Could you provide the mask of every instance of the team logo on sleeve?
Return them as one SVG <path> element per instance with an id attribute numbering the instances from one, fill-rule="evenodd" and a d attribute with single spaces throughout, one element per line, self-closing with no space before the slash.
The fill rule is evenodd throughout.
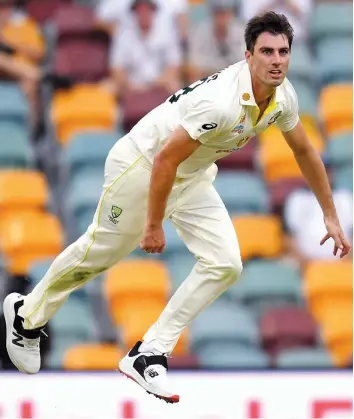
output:
<path id="1" fill-rule="evenodd" d="M 214 129 L 218 126 L 217 124 L 212 122 L 213 123 L 210 123 L 202 125 L 202 127 L 197 131 L 199 132 L 208 131 Z"/>
<path id="2" fill-rule="evenodd" d="M 281 115 L 282 113 L 282 111 L 280 111 L 276 113 L 268 122 L 268 126 L 269 126 L 276 122 Z"/>

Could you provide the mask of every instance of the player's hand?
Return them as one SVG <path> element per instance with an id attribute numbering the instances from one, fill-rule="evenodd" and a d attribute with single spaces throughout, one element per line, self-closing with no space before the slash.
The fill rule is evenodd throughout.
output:
<path id="1" fill-rule="evenodd" d="M 140 246 L 146 253 L 163 253 L 165 246 L 165 238 L 163 229 L 162 225 L 158 226 L 154 226 L 146 225 L 144 229 L 143 236 L 141 241 Z"/>
<path id="2" fill-rule="evenodd" d="M 327 234 L 323 238 L 320 243 L 322 245 L 331 237 L 334 241 L 334 247 L 333 254 L 335 257 L 340 249 L 340 258 L 342 258 L 349 253 L 351 247 L 349 243 L 344 236 L 344 234 L 337 218 L 338 217 L 324 217 L 324 222 L 327 230 Z"/>

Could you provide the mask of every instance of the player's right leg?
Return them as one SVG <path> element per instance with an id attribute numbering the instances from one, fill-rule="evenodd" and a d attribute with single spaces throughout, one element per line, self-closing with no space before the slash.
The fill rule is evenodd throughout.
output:
<path id="1" fill-rule="evenodd" d="M 4 300 L 4 312 L 7 334 L 6 343 L 9 356 L 13 363 L 20 371 L 31 374 L 38 372 L 40 368 L 40 355 L 39 348 L 41 331 L 43 327 L 62 305 L 73 291 L 83 286 L 88 280 L 92 279 L 126 256 L 138 246 L 141 236 L 145 219 L 150 171 L 143 158 L 132 149 L 128 140 L 125 136 L 115 146 L 107 159 L 105 173 L 105 182 L 102 195 L 93 221 L 85 234 L 67 248 L 57 257 L 40 283 L 25 297 L 19 294 L 11 294 Z"/>

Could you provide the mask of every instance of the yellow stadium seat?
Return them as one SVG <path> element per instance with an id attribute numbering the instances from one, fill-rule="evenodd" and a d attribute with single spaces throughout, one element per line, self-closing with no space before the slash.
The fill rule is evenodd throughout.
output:
<path id="1" fill-rule="evenodd" d="M 51 116 L 55 129 L 57 138 L 62 145 L 66 144 L 74 133 L 87 130 L 93 130 L 97 129 L 110 131 L 114 129 L 117 121 L 117 108 L 114 96 L 102 87 L 98 85 L 81 84 L 67 91 L 58 91 L 54 96 L 51 108 Z"/>
<path id="2" fill-rule="evenodd" d="M 63 245 L 63 232 L 59 221 L 55 215 L 37 212 L 32 214 L 16 214 L 12 217 L 7 217 L 6 223 L 2 224 L 0 249 L 4 254 L 8 262 L 8 268 L 11 273 L 19 275 L 26 274 L 30 264 L 37 260 L 42 259 L 55 257 L 62 249 Z"/>
<path id="3" fill-rule="evenodd" d="M 321 92 L 319 100 L 319 106 L 320 116 L 323 123 L 325 132 L 329 136 L 349 131 L 353 131 L 353 84 L 333 84 L 324 88 Z"/>
<path id="4" fill-rule="evenodd" d="M 332 309 L 332 315 L 327 317 L 321 326 L 322 335 L 324 342 L 328 348 L 332 356 L 333 360 L 338 367 L 343 367 L 347 364 L 349 357 L 351 357 L 353 353 L 353 310 L 339 305 Z"/>
<path id="5" fill-rule="evenodd" d="M 241 255 L 243 262 L 253 257 L 274 258 L 279 257 L 283 249 L 283 240 L 281 223 L 278 217 L 269 215 L 247 215 L 243 216 L 237 216 L 233 217 L 233 222 L 240 245 Z"/>
<path id="6" fill-rule="evenodd" d="M 334 305 L 338 306 L 345 305 L 352 306 L 353 301 L 352 296 L 353 290 L 352 275 L 353 267 L 350 261 L 331 262 L 317 261 L 313 261 L 306 267 L 304 278 L 304 291 L 310 311 L 316 320 L 321 323 L 328 314 L 327 313 Z"/>
<path id="7" fill-rule="evenodd" d="M 263 171 L 266 182 L 272 182 L 280 179 L 302 177 L 301 172 L 293 155 L 292 151 L 286 142 L 281 132 L 275 125 L 271 126 L 264 132 L 259 135 L 259 153 L 260 163 L 263 167 Z M 323 141 L 319 131 L 313 119 L 306 116 L 302 116 L 301 119 L 308 134 L 315 148 L 320 152 L 323 150 Z"/>
<path id="8" fill-rule="evenodd" d="M 47 203 L 48 197 L 48 187 L 45 177 L 42 173 L 37 171 L 13 170 L 2 170 L 0 173 L 0 219 L 4 220 L 8 215 L 12 216 L 16 213 L 21 213 L 37 211 L 42 211 Z"/>
<path id="9" fill-rule="evenodd" d="M 63 366 L 65 370 L 116 370 L 118 367 L 118 363 L 125 354 L 123 350 L 116 345 L 112 344 L 99 344 L 93 343 L 91 344 L 84 344 L 71 347 L 65 353 L 63 359 Z"/>

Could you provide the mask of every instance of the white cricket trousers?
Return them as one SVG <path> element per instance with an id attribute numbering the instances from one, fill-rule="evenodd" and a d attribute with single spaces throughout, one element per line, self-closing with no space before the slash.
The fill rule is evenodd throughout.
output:
<path id="1" fill-rule="evenodd" d="M 105 179 L 102 194 L 92 223 L 85 234 L 63 251 L 54 261 L 45 276 L 25 299 L 19 313 L 25 320 L 23 325 L 27 330 L 44 326 L 63 304 L 71 293 L 130 254 L 139 245 L 146 217 L 151 165 L 139 152 L 128 135 L 117 141 L 108 156 L 105 167 Z M 214 164 L 209 170 L 192 179 L 176 179 L 168 200 L 165 218 L 171 219 L 178 233 L 188 248 L 198 259 L 190 274 L 174 294 L 158 319 L 145 334 L 144 341 L 159 352 L 171 354 L 183 330 L 199 313 L 219 296 L 238 279 L 242 269 L 242 265 L 237 237 L 229 215 L 213 184 L 217 170 Z M 122 210 L 119 216 L 119 210 L 114 211 L 115 206 Z M 124 282 L 130 278 L 120 278 Z"/>

